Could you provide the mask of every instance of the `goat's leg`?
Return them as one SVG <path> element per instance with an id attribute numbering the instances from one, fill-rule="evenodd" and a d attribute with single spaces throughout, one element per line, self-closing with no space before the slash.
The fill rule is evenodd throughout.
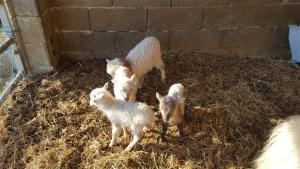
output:
<path id="1" fill-rule="evenodd" d="M 166 80 L 166 77 L 165 66 L 163 62 L 161 60 L 156 67 L 156 68 L 160 70 L 162 80 L 165 84 Z"/>
<path id="2" fill-rule="evenodd" d="M 120 126 L 112 125 L 112 138 L 109 144 L 109 147 L 113 147 L 115 145 L 116 141 L 120 135 L 121 131 L 121 127 Z"/>
<path id="3" fill-rule="evenodd" d="M 185 135 L 184 130 L 184 121 L 179 124 L 177 126 L 179 133 L 179 140 L 182 144 L 183 143 Z"/>
<path id="4" fill-rule="evenodd" d="M 131 151 L 138 142 L 142 139 L 143 135 L 143 127 L 137 126 L 133 127 L 132 130 L 133 138 L 131 142 L 126 148 L 124 151 L 127 152 Z"/>
<path id="5" fill-rule="evenodd" d="M 160 135 L 162 141 L 165 141 L 166 140 L 165 137 L 168 127 L 168 123 L 167 123 L 163 121 L 162 122 L 162 129 Z"/>
<path id="6" fill-rule="evenodd" d="M 122 126 L 123 133 L 123 137 L 127 137 L 127 134 L 126 127 Z"/>

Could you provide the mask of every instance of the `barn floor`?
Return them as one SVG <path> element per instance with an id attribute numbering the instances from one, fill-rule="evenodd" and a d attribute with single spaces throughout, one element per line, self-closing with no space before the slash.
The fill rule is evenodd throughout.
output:
<path id="1" fill-rule="evenodd" d="M 110 78 L 105 72 L 105 60 L 96 60 L 64 65 L 59 73 L 33 81 L 25 80 L 19 83 L 0 111 L 0 165 L 4 168 L 176 168 L 180 167 L 189 168 L 253 168 L 253 161 L 262 147 L 271 129 L 289 115 L 300 114 L 300 71 L 289 66 L 288 61 L 265 59 L 207 56 L 193 53 L 185 54 L 169 54 L 164 58 L 169 80 L 168 85 L 177 82 L 183 83 L 188 89 L 188 98 L 186 106 L 186 125 L 185 130 L 188 135 L 183 145 L 177 142 L 177 131 L 174 126 L 168 131 L 167 143 L 157 143 L 160 129 L 159 124 L 145 135 L 144 139 L 132 153 L 121 153 L 129 142 L 129 138 L 120 138 L 117 146 L 111 149 L 107 147 L 111 133 L 109 123 L 104 115 L 88 105 L 88 94 L 93 88 L 103 85 Z M 157 112 L 156 90 L 163 94 L 167 94 L 167 86 L 162 85 L 158 71 L 152 71 L 148 76 L 145 82 L 145 86 L 139 91 L 138 100 L 150 104 Z"/>

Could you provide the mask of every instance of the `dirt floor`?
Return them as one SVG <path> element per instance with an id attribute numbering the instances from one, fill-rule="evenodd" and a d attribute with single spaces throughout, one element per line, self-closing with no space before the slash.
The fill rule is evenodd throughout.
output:
<path id="1" fill-rule="evenodd" d="M 120 138 L 117 145 L 113 148 L 107 148 L 111 135 L 110 123 L 102 113 L 88 105 L 89 92 L 94 88 L 102 85 L 110 79 L 105 70 L 105 60 L 94 60 L 64 65 L 59 73 L 36 80 L 25 80 L 20 82 L 0 110 L 0 168 L 180 168 L 253 168 L 253 161 L 261 149 L 272 128 L 289 115 L 300 114 L 300 71 L 289 66 L 288 61 L 280 60 L 211 56 L 192 53 L 185 54 L 169 54 L 164 57 L 169 81 L 167 85 L 161 83 L 159 71 L 152 71 L 146 78 L 144 87 L 138 93 L 137 101 L 149 103 L 156 112 L 156 116 L 160 118 L 157 108 L 158 102 L 155 97 L 155 91 L 165 95 L 170 84 L 177 82 L 183 83 L 188 88 L 188 97 L 186 107 L 186 124 L 185 131 L 187 135 L 184 145 L 177 142 L 177 131 L 175 127 L 169 128 L 167 142 L 163 143 L 157 141 L 160 130 L 159 123 L 149 132 L 145 136 L 142 142 L 131 153 L 122 153 L 130 138 Z"/>

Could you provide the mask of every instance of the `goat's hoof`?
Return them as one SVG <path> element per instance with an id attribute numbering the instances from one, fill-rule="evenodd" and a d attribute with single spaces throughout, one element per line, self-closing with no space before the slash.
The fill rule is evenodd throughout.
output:
<path id="1" fill-rule="evenodd" d="M 115 145 L 112 143 L 111 143 L 107 146 L 111 148 Z"/>
<path id="2" fill-rule="evenodd" d="M 124 149 L 123 152 L 129 152 L 133 149 L 128 147 Z"/>

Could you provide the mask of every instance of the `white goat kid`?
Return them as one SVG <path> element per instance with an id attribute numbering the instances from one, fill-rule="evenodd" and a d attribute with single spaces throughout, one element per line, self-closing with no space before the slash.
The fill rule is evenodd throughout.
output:
<path id="1" fill-rule="evenodd" d="M 136 95 L 138 87 L 136 76 L 137 75 L 131 75 L 131 74 L 128 68 L 121 66 L 116 70 L 116 71 L 114 79 L 112 79 L 112 81 L 114 84 L 114 94 L 117 99 L 125 101 L 135 101 L 136 99 Z"/>
<path id="2" fill-rule="evenodd" d="M 109 147 L 113 147 L 115 145 L 116 141 L 120 134 L 122 127 L 126 127 L 130 129 L 133 136 L 133 138 L 131 142 L 124 151 L 131 151 L 136 144 L 142 139 L 143 135 L 143 128 L 147 126 L 151 126 L 156 119 L 152 110 L 149 106 L 143 103 L 135 102 L 126 102 L 115 99 L 107 89 L 108 87 L 108 82 L 101 88 L 97 88 L 90 92 L 90 105 L 95 106 L 100 110 L 106 114 L 112 126 L 112 138 L 109 144 Z"/>
<path id="3" fill-rule="evenodd" d="M 124 66 L 129 68 L 132 72 L 134 74 L 138 77 L 139 85 L 141 88 L 145 75 L 154 68 L 156 68 L 160 70 L 163 83 L 166 80 L 165 67 L 161 57 L 162 56 L 161 51 L 160 43 L 158 39 L 154 37 L 147 37 L 138 44 L 130 51 L 125 59 L 115 58 L 117 59 L 109 60 L 107 58 L 107 73 L 111 75 L 113 77 L 115 76 L 115 72 L 119 66 Z"/>
<path id="4" fill-rule="evenodd" d="M 176 125 L 179 131 L 180 139 L 180 141 L 183 141 L 184 135 L 184 130 L 183 132 L 184 124 L 184 107 L 187 94 L 186 90 L 182 84 L 177 83 L 172 85 L 169 90 L 168 95 L 164 96 L 165 97 L 162 96 L 158 93 L 156 93 L 156 96 L 159 102 L 159 109 L 162 115 L 163 122 L 162 123 L 162 130 L 160 135 L 163 142 L 164 140 L 165 142 L 165 135 L 169 125 Z"/>
<path id="5" fill-rule="evenodd" d="M 116 71 L 120 66 L 128 68 L 129 71 L 131 68 L 130 64 L 128 63 L 126 59 L 120 58 L 116 58 L 111 60 L 107 59 L 106 60 L 107 64 L 106 69 L 107 73 L 112 76 L 113 80 L 114 79 Z"/>
<path id="6" fill-rule="evenodd" d="M 278 126 L 273 130 L 269 139 L 261 154 L 255 162 L 256 168 L 259 169 L 300 169 L 300 132 L 299 128 L 300 124 L 300 115 L 290 117 L 287 121 L 282 124 Z"/>
<path id="7" fill-rule="evenodd" d="M 115 74 L 113 80 L 112 78 L 112 83 L 115 83 L 116 80 L 121 79 L 124 77 L 127 77 L 128 78 L 132 76 L 133 75 L 129 68 L 128 68 L 124 66 L 120 66 L 115 70 Z"/>

